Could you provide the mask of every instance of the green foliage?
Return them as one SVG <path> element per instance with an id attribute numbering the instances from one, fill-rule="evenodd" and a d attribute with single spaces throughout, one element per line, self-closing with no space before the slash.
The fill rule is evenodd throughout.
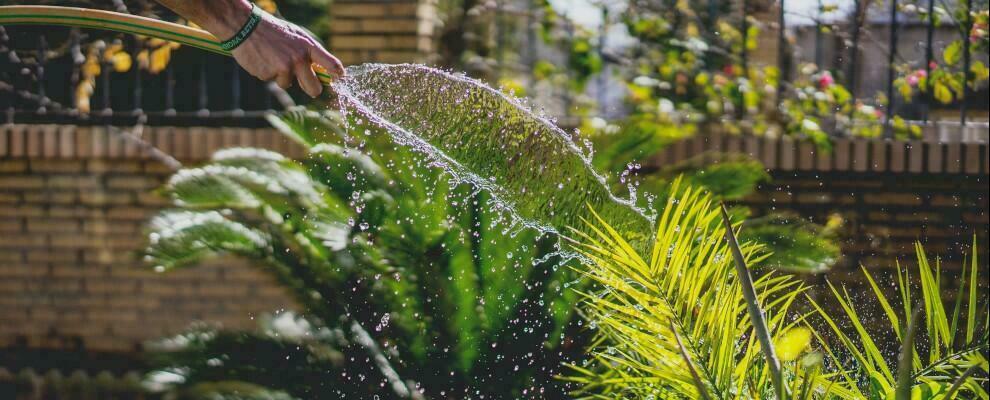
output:
<path id="1" fill-rule="evenodd" d="M 305 347 L 280 335 L 215 332 L 208 334 L 188 333 L 201 341 L 184 357 L 162 358 L 161 371 L 186 371 L 185 379 L 166 388 L 183 394 L 202 384 L 230 381 L 249 382 L 299 398 L 335 396 L 339 393 L 366 394 L 383 387 L 430 396 L 440 393 L 482 393 L 496 397 L 517 397 L 526 387 L 558 392 L 560 384 L 550 379 L 565 353 L 555 349 L 566 336 L 577 298 L 563 288 L 576 277 L 569 268 L 551 268 L 560 262 L 550 254 L 553 242 L 530 231 L 509 230 L 505 216 L 485 208 L 488 194 L 452 186 L 417 153 L 391 142 L 389 136 L 351 122 L 351 129 L 342 131 L 333 114 L 297 112 L 272 124 L 310 151 L 304 161 L 289 160 L 276 153 L 255 149 L 231 149 L 217 152 L 207 165 L 179 170 L 162 190 L 178 208 L 165 211 L 151 222 L 146 258 L 160 272 L 193 264 L 209 256 L 225 253 L 250 258 L 290 289 L 313 331 L 338 333 L 306 336 Z M 508 382 L 498 371 L 520 367 Z M 208 360 L 233 358 L 238 361 L 213 365 Z M 272 349 L 266 352 L 238 350 L 246 347 Z M 498 378 L 499 385 L 484 384 Z"/>
<path id="2" fill-rule="evenodd" d="M 680 179 L 691 185 L 704 189 L 720 200 L 741 200 L 755 192 L 760 184 L 771 179 L 760 161 L 741 154 L 725 153 L 713 153 L 703 154 L 677 164 L 665 166 L 655 171 L 641 171 L 633 167 L 641 160 L 649 160 L 678 137 L 677 128 L 669 127 L 654 133 L 639 131 L 595 135 L 596 152 L 593 161 L 596 167 L 620 178 L 615 184 L 618 193 L 628 185 L 634 187 L 638 193 L 647 193 L 639 199 L 642 207 L 656 207 L 666 201 L 673 181 Z M 746 239 L 763 245 L 767 256 L 759 265 L 794 272 L 823 272 L 839 260 L 838 235 L 834 233 L 835 227 L 821 227 L 797 216 L 783 213 L 772 213 L 764 217 L 747 222 L 747 228 L 741 235 Z M 747 207 L 733 207 L 733 213 L 745 218 L 750 214 Z M 841 221 L 835 220 L 831 224 L 836 225 Z"/>
<path id="3" fill-rule="evenodd" d="M 589 222 L 600 229 L 596 236 L 586 236 L 576 247 L 587 259 L 585 275 L 601 286 L 602 290 L 583 293 L 588 319 L 597 336 L 591 361 L 581 366 L 573 365 L 574 373 L 566 378 L 583 386 L 574 394 L 580 397 L 627 398 L 734 398 L 741 394 L 748 398 L 772 398 L 774 391 L 768 371 L 747 312 L 740 281 L 734 273 L 725 231 L 711 197 L 700 190 L 688 187 L 678 191 L 668 200 L 657 223 L 657 233 L 648 258 L 643 258 L 614 230 L 603 221 Z M 789 319 L 789 309 L 805 290 L 799 282 L 788 276 L 763 275 L 753 283 L 756 293 L 766 313 L 768 327 L 779 343 L 791 329 L 802 326 L 802 320 Z M 828 386 L 819 365 L 808 365 L 805 360 L 785 362 L 787 383 L 791 387 L 807 387 L 810 393 L 827 393 L 843 389 Z M 747 262 L 759 261 L 758 246 L 743 244 L 740 250 Z"/>
<path id="4" fill-rule="evenodd" d="M 829 284 L 832 294 L 844 312 L 849 325 L 841 326 L 834 317 L 815 301 L 811 301 L 818 315 L 837 340 L 830 344 L 818 337 L 827 353 L 836 363 L 846 362 L 848 358 L 855 362 L 856 370 L 842 371 L 840 375 L 859 397 L 872 398 L 893 398 L 894 394 L 902 389 L 910 393 L 910 398 L 933 399 L 950 398 L 950 388 L 956 386 L 956 393 L 963 398 L 987 398 L 988 329 L 989 325 L 986 294 L 979 289 L 979 265 L 977 261 L 977 246 L 975 236 L 969 265 L 963 268 L 955 301 L 945 301 L 943 291 L 945 274 L 937 257 L 933 266 L 920 243 L 915 244 L 917 259 L 917 279 L 920 286 L 920 299 L 909 270 L 896 266 L 897 281 L 893 295 L 864 267 L 863 273 L 890 326 L 884 334 L 892 334 L 901 344 L 901 352 L 910 364 L 906 380 L 899 380 L 895 372 L 906 365 L 898 365 L 882 349 L 871 325 L 857 312 L 856 299 L 845 289 Z M 979 378 L 966 372 L 974 368 L 983 372 Z M 916 326 L 913 333 L 908 327 L 907 319 L 913 319 Z"/>
<path id="5" fill-rule="evenodd" d="M 886 285 L 880 284 L 864 269 L 865 277 L 890 324 L 890 335 L 899 342 L 900 352 L 885 351 L 855 304 L 862 301 L 829 283 L 844 323 L 805 293 L 805 288 L 788 274 L 764 274 L 755 280 L 756 301 L 747 301 L 741 289 L 742 279 L 731 269 L 729 250 L 736 249 L 745 266 L 760 255 L 757 245 L 724 241 L 727 232 L 719 224 L 711 196 L 687 187 L 668 199 L 657 225 L 657 232 L 649 258 L 644 258 L 603 220 L 589 222 L 599 229 L 596 235 L 585 236 L 574 246 L 585 255 L 586 275 L 599 285 L 597 290 L 583 292 L 587 319 L 596 334 L 590 362 L 572 366 L 573 372 L 563 379 L 582 385 L 573 395 L 588 398 L 775 398 L 766 357 L 761 351 L 747 307 L 761 307 L 767 318 L 767 327 L 782 367 L 786 398 L 805 399 L 916 399 L 987 398 L 988 321 L 987 298 L 980 290 L 975 238 L 972 258 L 962 272 L 961 285 L 953 302 L 942 299 L 945 275 L 937 259 L 933 266 L 917 243 L 919 296 L 908 271 L 898 267 L 895 291 L 901 303 L 891 302 Z M 801 312 L 805 297 L 813 312 Z M 915 314 L 908 329 L 903 322 Z M 896 362 L 898 352 L 907 364 Z"/>
<path id="6" fill-rule="evenodd" d="M 744 223 L 745 229 L 740 233 L 741 239 L 757 243 L 764 244 L 771 253 L 761 265 L 775 269 L 793 272 L 822 272 L 837 262 L 840 256 L 840 250 L 834 230 L 839 221 L 832 222 L 832 226 L 820 226 L 812 223 L 799 216 L 788 213 L 774 213 L 764 217 L 748 220 Z"/>

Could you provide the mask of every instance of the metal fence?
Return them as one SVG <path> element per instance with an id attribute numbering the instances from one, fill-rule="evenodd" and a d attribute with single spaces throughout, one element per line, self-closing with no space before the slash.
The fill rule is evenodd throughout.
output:
<path id="1" fill-rule="evenodd" d="M 802 63 L 811 63 L 828 70 L 862 102 L 878 105 L 874 95 L 881 91 L 888 100 L 882 119 L 887 126 L 886 134 L 891 135 L 890 123 L 895 115 L 924 128 L 927 136 L 986 139 L 988 99 L 986 86 L 975 89 L 967 84 L 951 104 L 942 104 L 935 100 L 931 89 L 910 100 L 902 98 L 894 87 L 899 65 L 909 65 L 923 70 L 929 76 L 940 51 L 952 40 L 962 39 L 962 61 L 955 68 L 964 72 L 967 83 L 974 80 L 971 66 L 974 60 L 987 61 L 987 55 L 973 52 L 968 35 L 974 24 L 971 14 L 957 20 L 954 13 L 960 9 L 970 10 L 986 4 L 974 4 L 974 0 L 916 0 L 925 7 L 903 0 L 870 1 L 852 0 L 850 9 L 832 11 L 820 0 L 812 12 L 798 12 L 787 8 L 797 0 L 707 0 L 692 4 L 711 21 L 721 18 L 733 21 L 745 36 L 751 24 L 759 24 L 768 34 L 760 40 L 773 40 L 766 47 L 776 49 L 776 54 L 755 53 L 744 46 L 735 56 L 744 70 L 761 63 L 774 63 L 782 73 L 776 93 L 783 93 L 790 89 L 790 81 Z M 556 63 L 569 63 L 567 52 L 551 50 L 541 43 L 533 26 L 544 16 L 539 0 L 499 1 L 495 7 L 497 76 L 504 74 L 529 75 L 538 58 L 545 56 Z M 608 25 L 622 23 L 620 15 L 609 15 L 607 2 L 603 2 L 601 8 L 603 22 L 597 29 L 599 53 L 606 65 L 623 63 L 621 57 L 608 52 L 603 43 L 608 42 Z M 615 97 L 608 94 L 609 86 L 607 73 L 602 73 L 589 88 L 587 93 L 601 104 Z M 555 94 L 565 119 L 575 94 L 563 91 Z M 558 34 L 573 40 L 575 27 L 566 16 L 558 22 Z M 936 20 L 936 7 L 948 9 L 950 18 L 940 22 Z M 507 52 L 517 57 L 506 59 L 504 48 L 521 47 L 519 52 Z M 728 8 L 732 14 L 717 16 L 718 10 Z M 905 4 L 917 10 L 913 13 L 905 11 Z M 973 109 L 982 111 L 974 122 Z M 516 36 L 503 32 L 517 32 Z"/>
<path id="2" fill-rule="evenodd" d="M 142 57 L 146 62 L 152 50 L 145 42 L 128 35 L 102 36 L 103 46 L 86 47 L 83 42 L 95 43 L 84 31 L 72 28 L 26 26 L 0 27 L 0 122 L 134 125 L 139 123 L 176 125 L 235 126 L 254 126 L 264 124 L 263 115 L 272 110 L 278 110 L 295 104 L 293 98 L 272 83 L 261 82 L 247 74 L 233 59 L 190 48 L 180 48 L 171 52 L 165 68 L 154 72 L 138 66 Z M 88 96 L 89 111 L 79 108 L 80 88 L 89 51 L 94 51 L 100 68 Z M 113 59 L 106 56 L 111 43 L 118 43 L 129 56 L 131 66 L 125 71 L 115 71 Z M 59 43 L 49 44 L 50 37 L 56 37 Z"/>
<path id="3" fill-rule="evenodd" d="M 162 72 L 154 73 L 135 67 L 124 73 L 113 72 L 109 61 L 101 59 L 102 67 L 93 92 L 90 113 L 82 113 L 76 106 L 75 88 L 79 85 L 79 71 L 84 60 L 80 45 L 88 33 L 74 29 L 46 27 L 0 27 L 0 122 L 130 123 L 142 121 L 152 124 L 259 125 L 265 111 L 282 109 L 294 100 L 272 84 L 264 84 L 247 75 L 233 60 L 191 49 L 180 49 Z M 723 16 L 737 23 L 744 34 L 754 21 L 777 32 L 775 61 L 783 72 L 778 93 L 788 86 L 787 79 L 800 62 L 811 62 L 829 69 L 859 98 L 871 97 L 863 91 L 864 56 L 885 55 L 884 78 L 868 77 L 868 84 L 884 81 L 884 91 L 889 102 L 885 110 L 888 125 L 895 113 L 920 125 L 933 126 L 929 119 L 941 119 L 942 128 L 958 126 L 962 132 L 972 122 L 972 108 L 988 108 L 986 88 L 976 92 L 966 84 L 959 99 L 946 109 L 958 114 L 958 124 L 945 124 L 946 116 L 936 117 L 933 111 L 941 107 L 929 92 L 908 103 L 897 94 L 894 85 L 898 64 L 907 60 L 921 65 L 929 76 L 943 34 L 963 36 L 973 28 L 972 16 L 944 21 L 940 27 L 936 24 L 934 7 L 973 9 L 974 0 L 917 0 L 926 3 L 927 21 L 905 15 L 900 9 L 906 0 L 888 0 L 884 3 L 855 0 L 850 14 L 831 21 L 821 0 L 812 16 L 785 12 L 792 0 L 705 0 L 708 13 L 728 6 L 733 15 Z M 568 53 L 542 42 L 536 28 L 544 14 L 541 0 L 507 0 L 494 2 L 494 78 L 508 74 L 531 75 L 536 61 L 548 57 L 567 64 Z M 566 88 L 554 87 L 528 94 L 539 104 L 564 122 L 575 104 L 574 93 Z M 904 29 L 916 30 L 922 22 L 925 33 L 923 58 L 904 59 Z M 621 102 L 621 97 L 609 92 L 608 72 L 602 74 L 589 85 L 589 94 L 601 105 Z M 608 24 L 621 23 L 618 17 L 603 10 L 603 22 L 598 33 L 598 50 L 607 67 L 619 61 L 605 51 Z M 963 40 L 961 71 L 966 71 L 967 82 L 973 79 L 970 66 L 975 57 L 985 59 L 986 54 L 973 54 L 969 40 Z M 144 49 L 143 42 L 124 35 L 117 35 L 133 59 Z M 567 16 L 559 19 L 559 34 L 573 40 L 576 28 Z M 744 69 L 761 61 L 744 46 L 738 56 Z M 55 30 L 63 31 L 67 39 L 51 47 L 44 34 Z M 795 26 L 789 21 L 796 16 L 813 20 L 813 25 Z M 799 42 L 811 30 L 811 43 Z M 985 122 L 979 122 L 979 128 L 985 130 Z M 883 25 L 887 32 L 877 31 Z"/>

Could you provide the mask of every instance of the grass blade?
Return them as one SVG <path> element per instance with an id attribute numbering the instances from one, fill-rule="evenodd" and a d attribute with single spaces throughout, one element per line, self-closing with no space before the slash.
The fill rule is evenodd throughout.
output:
<path id="1" fill-rule="evenodd" d="M 721 211 L 726 230 L 726 237 L 735 262 L 736 271 L 742 287 L 742 292 L 747 304 L 747 308 L 756 334 L 759 340 L 770 371 L 771 378 L 778 399 L 784 399 L 785 391 L 780 363 L 773 346 L 771 334 L 768 327 L 764 313 L 759 304 L 752 278 L 734 234 L 725 204 L 721 203 Z"/>

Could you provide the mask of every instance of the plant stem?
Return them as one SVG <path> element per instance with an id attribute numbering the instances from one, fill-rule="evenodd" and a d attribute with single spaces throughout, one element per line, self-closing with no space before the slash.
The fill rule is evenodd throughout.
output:
<path id="1" fill-rule="evenodd" d="M 970 367 L 961 375 L 955 381 L 946 394 L 945 399 L 953 399 L 956 392 L 968 381 L 969 377 L 976 373 L 979 369 L 979 364 Z"/>
<path id="2" fill-rule="evenodd" d="M 895 396 L 896 400 L 911 400 L 911 389 L 913 381 L 912 376 L 913 367 L 912 362 L 914 356 L 915 348 L 914 343 L 920 318 L 922 307 L 917 307 L 912 314 L 908 324 L 903 342 L 898 357 L 897 384 Z M 947 396 L 948 399 L 952 398 Z"/>
<path id="3" fill-rule="evenodd" d="M 671 322 L 670 327 L 680 351 L 680 353 L 686 363 L 695 385 L 697 388 L 699 393 L 703 400 L 711 400 L 711 398 L 708 394 L 706 389 L 698 373 L 695 368 L 690 356 L 687 352 L 677 331 L 675 325 Z"/>
<path id="4" fill-rule="evenodd" d="M 752 278 L 734 234 L 725 204 L 721 203 L 721 212 L 726 231 L 726 237 L 735 262 L 735 267 L 741 286 L 743 296 L 747 304 L 747 308 L 751 321 L 770 370 L 771 379 L 778 399 L 785 399 L 785 392 L 780 363 L 775 351 L 764 313 L 759 304 Z"/>

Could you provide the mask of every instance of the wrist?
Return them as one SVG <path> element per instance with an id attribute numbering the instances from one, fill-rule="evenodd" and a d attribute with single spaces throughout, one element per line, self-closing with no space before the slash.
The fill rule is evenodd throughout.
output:
<path id="1" fill-rule="evenodd" d="M 230 38 L 236 34 L 250 17 L 252 8 L 252 3 L 247 0 L 210 0 L 204 2 L 211 9 L 209 13 L 210 19 L 204 22 L 204 28 L 222 41 Z"/>

